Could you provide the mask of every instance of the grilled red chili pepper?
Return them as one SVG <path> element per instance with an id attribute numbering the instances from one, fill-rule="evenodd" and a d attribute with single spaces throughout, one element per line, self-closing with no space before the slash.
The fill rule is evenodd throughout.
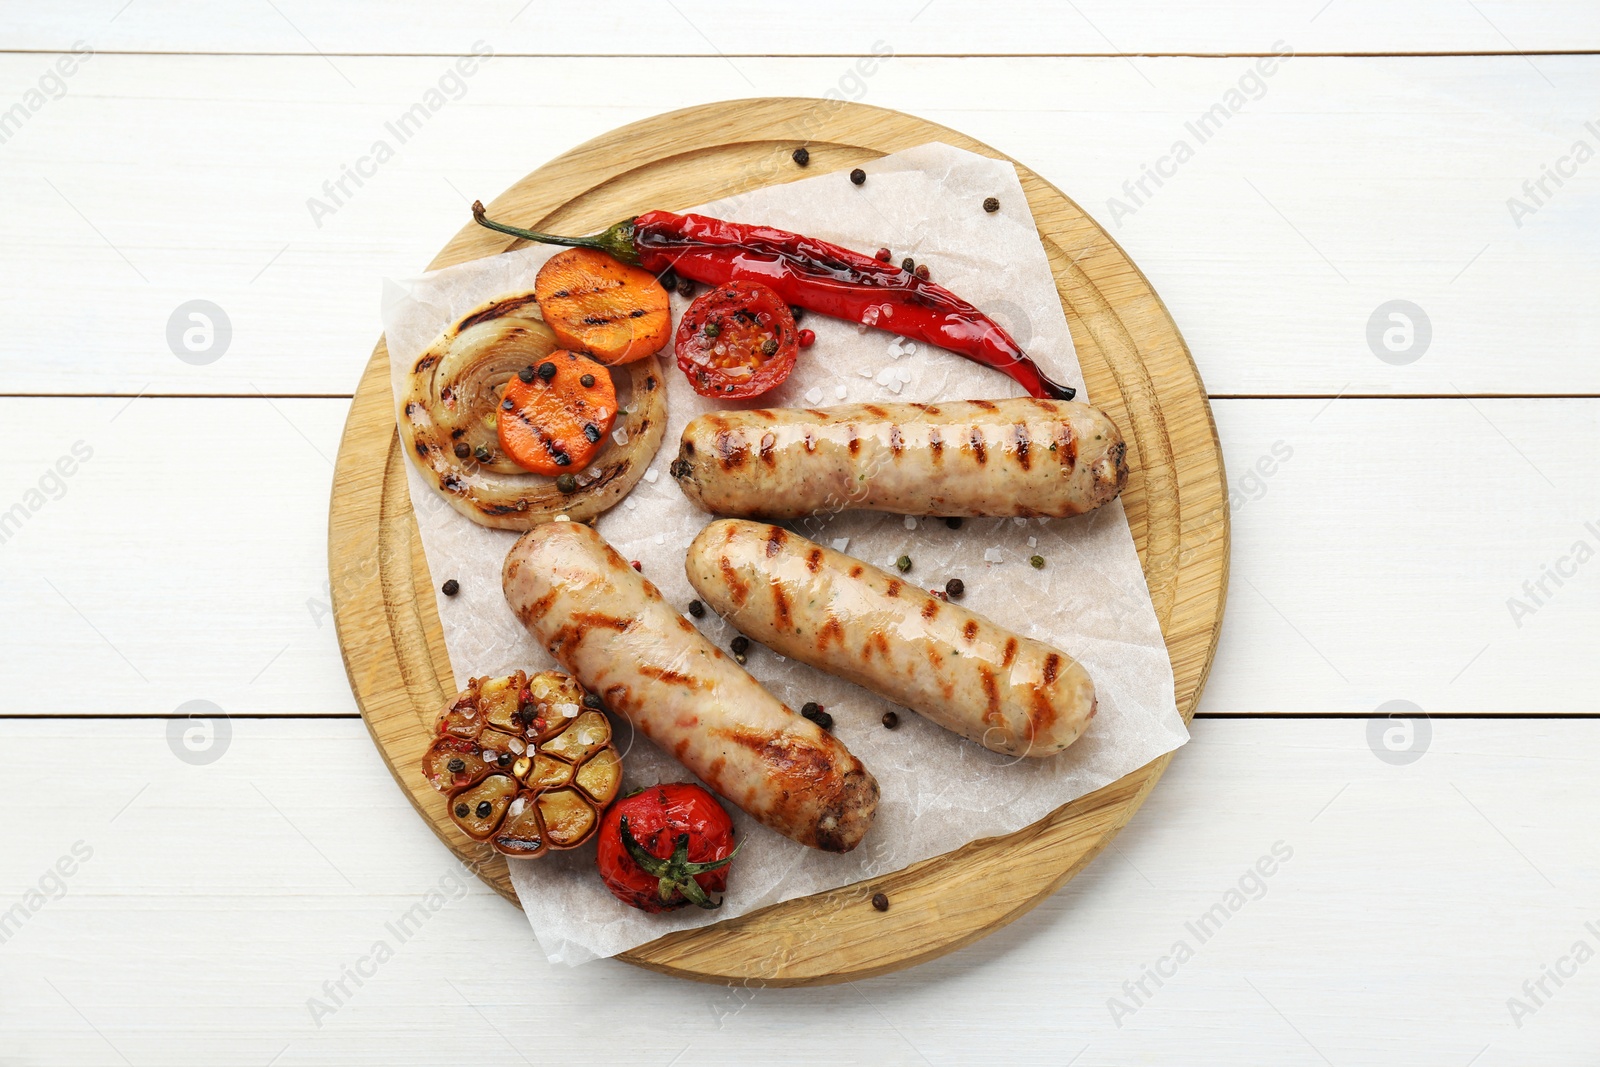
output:
<path id="1" fill-rule="evenodd" d="M 927 342 L 998 370 L 1017 381 L 1034 397 L 1072 400 L 1076 390 L 1049 379 L 1000 325 L 948 290 L 899 267 L 821 240 L 770 227 L 732 223 L 704 216 L 652 211 L 618 223 L 600 233 L 584 237 L 556 236 L 505 225 L 488 218 L 480 201 L 472 205 L 475 221 L 498 232 L 538 242 L 598 249 L 657 274 L 671 268 L 678 276 L 713 286 L 736 280 L 759 282 L 777 291 L 786 303 Z"/>

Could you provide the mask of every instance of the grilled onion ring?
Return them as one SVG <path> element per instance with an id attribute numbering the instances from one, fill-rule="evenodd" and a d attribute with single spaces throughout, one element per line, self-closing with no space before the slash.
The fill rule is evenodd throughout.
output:
<path id="1" fill-rule="evenodd" d="M 563 514 L 578 522 L 589 520 L 621 501 L 645 473 L 661 442 L 666 424 L 666 383 L 654 356 L 615 369 L 628 373 L 631 389 L 627 415 L 618 422 L 627 443 L 619 446 L 614 436 L 587 471 L 573 471 L 578 487 L 574 493 L 561 493 L 554 478 L 525 471 L 499 451 L 496 427 L 500 387 L 521 368 L 537 364 L 560 345 L 539 316 L 531 293 L 494 301 L 472 312 L 447 330 L 414 364 L 397 420 L 405 449 L 431 484 L 457 510 L 482 526 L 523 531 Z M 491 451 L 491 459 L 482 463 L 473 456 L 481 446 Z M 454 454 L 458 442 L 473 451 L 464 459 Z"/>

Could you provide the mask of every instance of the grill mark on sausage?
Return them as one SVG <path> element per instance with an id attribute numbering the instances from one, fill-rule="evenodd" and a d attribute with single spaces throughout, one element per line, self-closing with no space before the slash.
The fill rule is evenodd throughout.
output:
<path id="1" fill-rule="evenodd" d="M 613 630 L 620 633 L 625 632 L 633 626 L 635 621 L 633 618 L 620 618 L 597 612 L 574 612 L 571 617 L 576 626 L 582 630 L 601 629 Z"/>
<path id="2" fill-rule="evenodd" d="M 863 650 L 863 660 L 870 660 L 872 650 L 876 649 L 879 655 L 887 662 L 889 655 L 889 649 L 887 639 L 884 633 L 876 630 L 869 638 Z"/>
<path id="3" fill-rule="evenodd" d="M 728 587 L 735 607 L 743 607 L 749 597 L 750 587 L 739 575 L 727 556 L 722 556 L 719 561 L 719 567 L 724 581 Z"/>
<path id="4" fill-rule="evenodd" d="M 846 427 L 848 435 L 847 446 L 848 451 L 853 456 L 858 455 L 860 448 L 860 442 L 855 425 L 851 424 Z"/>
<path id="5" fill-rule="evenodd" d="M 936 467 L 941 461 L 944 444 L 940 430 L 935 426 L 930 426 L 928 430 L 928 442 L 932 460 Z"/>
<path id="6" fill-rule="evenodd" d="M 1062 466 L 1069 468 L 1075 467 L 1077 455 L 1077 441 L 1070 422 L 1063 420 L 1059 423 L 1055 438 L 1055 443 L 1058 459 Z"/>
<path id="7" fill-rule="evenodd" d="M 998 726 L 1004 721 L 1000 708 L 1000 697 L 994 673 L 987 667 L 980 666 L 979 670 L 980 680 L 985 693 L 986 707 L 982 717 L 983 721 L 991 726 Z"/>
<path id="8" fill-rule="evenodd" d="M 936 616 L 939 610 L 939 601 L 935 598 L 929 597 L 921 611 L 921 617 L 926 620 L 931 620 Z"/>
<path id="9" fill-rule="evenodd" d="M 1033 687 L 1028 714 L 1028 720 L 1030 732 L 1028 740 L 1032 742 L 1046 735 L 1058 717 L 1056 709 L 1040 687 Z"/>
<path id="10" fill-rule="evenodd" d="M 1002 669 L 1010 667 L 1015 658 L 1018 643 L 1016 637 L 1009 637 L 1006 642 L 1001 665 Z"/>
<path id="11" fill-rule="evenodd" d="M 1017 422 L 1014 427 L 1014 433 L 1017 449 L 1017 461 L 1025 472 L 1031 468 L 1030 439 L 1025 423 Z"/>
<path id="12" fill-rule="evenodd" d="M 867 404 L 863 406 L 863 410 L 875 417 L 881 419 L 886 418 L 888 414 L 885 409 L 875 404 Z"/>
<path id="13" fill-rule="evenodd" d="M 850 569 L 849 574 L 851 578 L 859 578 L 863 573 L 863 567 L 860 565 L 853 565 Z"/>
<path id="14" fill-rule="evenodd" d="M 885 589 L 885 596 L 892 598 L 897 598 L 900 592 L 903 587 L 903 583 L 894 578 L 890 578 L 887 583 Z"/>
<path id="15" fill-rule="evenodd" d="M 769 431 L 763 435 L 760 441 L 759 455 L 762 461 L 771 468 L 775 465 L 775 456 L 774 452 L 776 441 L 775 434 Z"/>
<path id="16" fill-rule="evenodd" d="M 893 457 L 898 458 L 904 450 L 905 444 L 899 425 L 890 425 L 888 433 L 889 444 Z"/>
<path id="17" fill-rule="evenodd" d="M 775 620 L 782 627 L 786 629 L 792 629 L 792 623 L 789 599 L 781 584 L 775 581 L 771 585 L 774 606 Z"/>
<path id="18" fill-rule="evenodd" d="M 770 422 L 777 420 L 777 416 L 769 409 L 756 409 L 748 413 L 751 415 L 765 420 Z"/>
<path id="19" fill-rule="evenodd" d="M 1058 676 L 1062 656 L 1053 652 L 1046 656 L 1043 666 L 1042 674 L 1046 684 L 1053 685 Z"/>
<path id="20" fill-rule="evenodd" d="M 715 436 L 714 443 L 720 462 L 724 470 L 730 470 L 743 465 L 748 455 L 748 447 L 742 435 L 725 430 L 719 430 Z"/>
<path id="21" fill-rule="evenodd" d="M 944 658 L 933 643 L 929 642 L 924 644 L 930 665 L 936 673 L 943 668 Z M 948 689 L 945 696 L 949 696 Z"/>
<path id="22" fill-rule="evenodd" d="M 965 625 L 963 629 L 963 636 L 968 643 L 974 642 L 978 629 L 978 622 L 975 620 L 969 620 Z"/>
<path id="23" fill-rule="evenodd" d="M 806 564 L 809 571 L 816 573 L 819 569 L 822 558 L 821 548 L 813 547 L 807 555 Z"/>
<path id="24" fill-rule="evenodd" d="M 844 630 L 838 619 L 830 612 L 827 617 L 817 636 L 817 646 L 820 651 L 825 651 L 830 640 L 837 640 L 842 646 L 844 639 Z"/>
<path id="25" fill-rule="evenodd" d="M 986 447 L 981 427 L 974 425 L 971 429 L 969 439 L 975 459 L 980 466 L 986 464 Z"/>
<path id="26" fill-rule="evenodd" d="M 551 589 L 526 608 L 528 617 L 539 618 L 546 614 L 558 596 L 558 589 Z"/>
<path id="27" fill-rule="evenodd" d="M 691 689 L 701 688 L 701 683 L 693 676 L 666 668 L 649 665 L 640 665 L 637 670 L 642 676 L 649 677 L 668 685 L 682 686 Z"/>
<path id="28" fill-rule="evenodd" d="M 993 412 L 998 410 L 997 406 L 989 400 L 971 400 L 969 403 L 987 412 Z"/>
<path id="29" fill-rule="evenodd" d="M 805 450 L 808 454 L 816 452 L 816 440 L 813 432 L 809 427 L 804 431 L 803 442 Z"/>
<path id="30" fill-rule="evenodd" d="M 767 537 L 765 553 L 768 558 L 776 557 L 782 550 L 787 538 L 787 532 L 780 527 L 773 526 L 769 528 L 770 532 Z"/>

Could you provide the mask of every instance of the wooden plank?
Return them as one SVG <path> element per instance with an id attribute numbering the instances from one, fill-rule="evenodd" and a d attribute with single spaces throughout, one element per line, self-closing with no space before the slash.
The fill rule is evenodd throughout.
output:
<path id="1" fill-rule="evenodd" d="M 101 50 L 397 54 L 466 51 L 477 38 L 492 41 L 503 51 L 549 54 L 700 55 L 863 53 L 880 39 L 902 54 L 1026 54 L 1256 52 L 1280 36 L 1296 41 L 1304 51 L 1381 52 L 1572 50 L 1600 47 L 1600 23 L 1593 6 L 1572 0 L 1466 5 L 1435 0 L 1400 6 L 1365 0 L 1287 6 L 1262 0 L 1236 0 L 1199 7 L 1149 2 L 1123 4 L 1094 0 L 1065 5 L 984 4 L 973 0 L 903 0 L 866 7 L 833 0 L 784 9 L 689 1 L 668 5 L 631 1 L 578 10 L 516 0 L 450 11 L 418 0 L 389 4 L 367 0 L 330 6 L 298 0 L 198 11 L 176 0 L 140 0 L 136 8 L 107 2 L 40 5 L 16 12 L 8 29 L 8 48 L 54 49 L 85 37 Z"/>
<path id="2" fill-rule="evenodd" d="M 1201 713 L 1296 711 L 1368 712 L 1387 700 L 1408 699 L 1431 711 L 1594 713 L 1597 676 L 1588 648 L 1600 610 L 1600 588 L 1587 563 L 1536 606 L 1523 590 L 1566 557 L 1590 520 L 1600 524 L 1600 463 L 1592 447 L 1600 401 L 1388 401 L 1322 401 L 1218 401 L 1213 404 L 1234 492 L 1234 566 L 1228 613 Z M 328 614 L 325 533 L 330 467 L 349 402 L 341 400 L 139 400 L 110 422 L 126 399 L 0 399 L 0 437 L 13 460 L 0 487 L 1 515 L 81 438 L 95 451 L 52 500 L 0 545 L 0 610 L 38 625 L 13 629 L 0 662 L 0 710 L 9 715 L 168 714 L 187 699 L 209 698 L 235 714 L 354 713 Z M 94 676 L 95 687 L 60 687 L 55 680 L 84 673 Z M 1506 601 L 1514 597 L 1537 609 L 1517 624 Z M 87 616 L 93 628 L 43 583 L 53 581 Z M 127 654 L 149 685 L 95 632 L 96 628 Z M 173 486 L 220 486 L 212 495 L 171 491 Z"/>
<path id="3" fill-rule="evenodd" d="M 1203 142 L 1186 128 L 1254 72 L 1247 59 L 891 59 L 864 80 L 863 99 L 959 127 L 1021 160 L 1081 203 L 1134 258 L 1173 313 L 1214 395 L 1600 393 L 1600 365 L 1568 354 L 1600 333 L 1591 243 L 1600 210 L 1585 168 L 1559 188 L 1543 175 L 1581 138 L 1600 148 L 1588 102 L 1600 95 L 1600 56 L 1353 60 L 1300 58 L 1276 66 L 1263 91 Z M 356 89 L 318 57 L 94 56 L 7 141 L 1 186 L 13 208 L 0 222 L 0 271 L 9 312 L 6 393 L 350 394 L 378 329 L 381 278 L 414 274 L 464 219 L 467 205 L 608 127 L 693 103 L 765 93 L 826 94 L 852 64 L 836 58 L 738 60 L 754 87 L 723 59 L 492 59 L 462 81 L 463 95 L 439 108 L 404 144 L 386 129 L 453 69 L 445 58 L 336 59 Z M 168 317 L 193 298 L 220 304 L 233 326 L 229 348 L 205 366 L 181 361 L 168 341 Z M 1389 300 L 1410 300 L 1430 317 L 1430 346 L 1410 364 L 1385 363 L 1368 344 L 1369 320 Z M 43 55 L 0 55 L 0 99 L 20 99 L 52 63 Z M 314 220 L 307 202 L 358 163 L 373 173 Z M 380 139 L 396 152 L 384 165 L 361 164 Z M 1516 279 L 1515 314 L 1503 314 L 1505 278 Z M 1194 158 L 1164 161 L 1180 138 L 1192 143 Z M 1143 172 L 1145 164 L 1175 173 L 1158 188 Z M 1507 203 L 1514 196 L 1536 209 L 1514 221 Z M 1522 183 L 1545 181 L 1536 206 Z M 116 21 L 135 18 L 152 0 L 140 0 Z M 1338 0 L 1317 23 L 1346 9 Z"/>
<path id="4" fill-rule="evenodd" d="M 1593 948 L 1600 875 L 1591 834 L 1600 813 L 1600 722 L 1437 721 L 1426 756 L 1404 768 L 1373 758 L 1362 721 L 1202 721 L 1137 819 L 1080 878 L 1000 934 L 915 970 L 845 986 L 783 991 L 702 986 L 603 961 L 571 970 L 545 963 L 518 911 L 462 875 L 392 783 L 359 721 L 233 721 L 230 745 L 208 766 L 177 760 L 162 722 L 0 722 L 0 749 L 9 752 L 93 751 L 96 784 L 82 803 L 42 805 L 34 777 L 0 777 L 0 802 L 31 817 L 10 820 L 0 885 L 7 910 L 79 841 L 92 851 L 53 898 L 9 930 L 0 981 L 0 1023 L 10 1057 L 37 1064 L 327 1063 L 439 1064 L 471 1055 L 496 1063 L 546 1062 L 551 1018 L 631 1018 L 604 1035 L 605 1059 L 630 1062 L 943 1064 L 969 1061 L 1222 1064 L 1391 1063 L 1435 1062 L 1497 1066 L 1588 1062 L 1600 995 L 1588 961 L 1517 1026 L 1506 1004 L 1583 939 Z M 1280 842 L 1291 852 L 1202 943 L 1189 929 Z M 1182 939 L 1194 952 L 1158 989 L 1145 975 Z M 1108 1003 L 1141 978 L 1150 994 L 1117 1024 Z M 441 906 L 412 921 L 405 944 L 389 930 L 433 890 Z M 371 955 L 381 939 L 393 956 L 375 967 Z M 335 1010 L 312 1018 L 311 997 Z M 344 980 L 337 1004 L 323 985 Z M 342 971 L 366 968 L 359 987 Z"/>

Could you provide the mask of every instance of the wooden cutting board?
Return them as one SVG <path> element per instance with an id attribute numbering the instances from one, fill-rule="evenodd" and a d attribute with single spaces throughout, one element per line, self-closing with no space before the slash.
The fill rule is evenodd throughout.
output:
<path id="1" fill-rule="evenodd" d="M 1164 306 L 1124 251 L 1070 199 L 1018 162 L 1018 172 L 1049 258 L 1092 401 L 1111 415 L 1128 437 L 1131 477 L 1122 498 L 1174 667 L 1178 708 L 1190 718 L 1211 664 L 1223 611 L 1229 555 L 1229 512 L 1220 450 L 1205 391 L 1182 339 Z M 978 939 L 1024 913 L 1085 867 L 1137 810 L 1171 760 L 1171 754 L 1009 836 L 982 840 L 899 872 L 649 942 L 620 958 L 667 973 L 709 981 L 775 985 L 820 984 L 872 976 L 934 958 Z M 439 709 L 457 687 L 447 657 L 433 591 L 409 498 L 383 342 L 380 338 L 355 396 L 339 452 L 330 511 L 330 566 L 334 612 L 347 671 L 367 725 L 403 791 L 440 838 L 490 885 L 515 902 L 505 861 L 457 831 L 418 769 Z M 673 112 L 620 128 L 567 152 L 513 186 L 489 205 L 490 216 L 548 232 L 585 234 L 647 209 L 675 210 L 769 184 L 841 169 L 932 140 L 998 158 L 1008 157 L 955 131 L 894 111 L 837 101 L 789 98 L 731 101 Z M 504 251 L 521 243 L 468 223 L 428 266 L 435 269 Z M 811 165 L 802 171 L 789 157 L 800 144 L 809 148 Z M 880 914 L 869 903 L 874 893 L 885 892 L 893 906 Z"/>

